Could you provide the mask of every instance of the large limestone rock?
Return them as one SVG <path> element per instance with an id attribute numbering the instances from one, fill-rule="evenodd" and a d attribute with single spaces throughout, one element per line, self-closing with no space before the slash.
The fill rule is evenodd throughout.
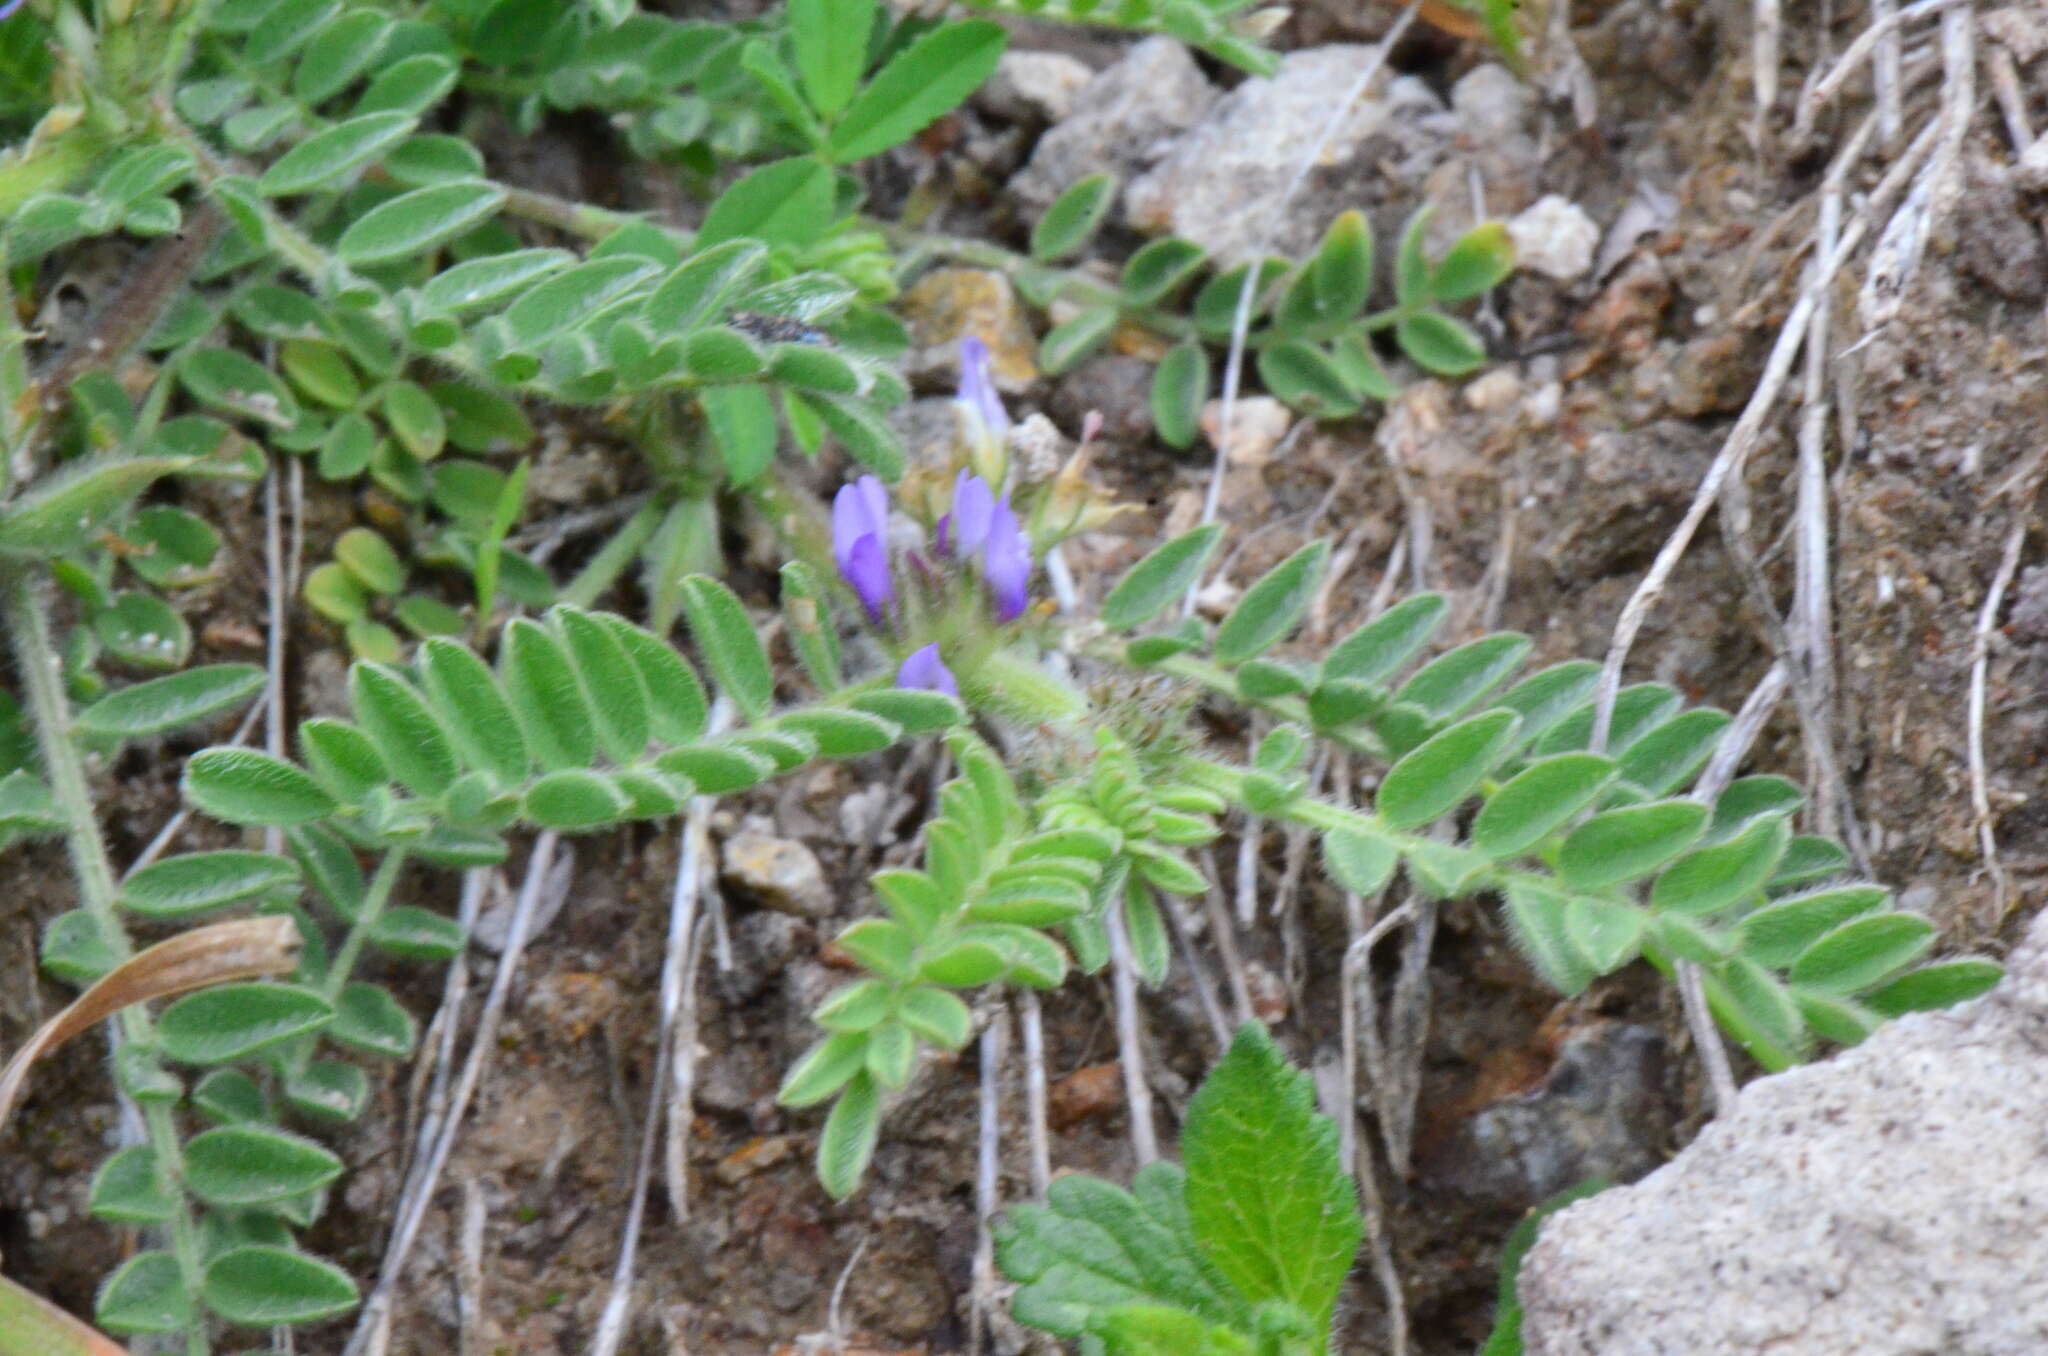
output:
<path id="1" fill-rule="evenodd" d="M 1530 1356 L 1735 1356 L 2037 1356 L 2048 1351 L 2048 914 L 2010 959 L 2002 986 L 1970 1005 L 1893 1022 L 1858 1048 L 1826 1062 L 1756 1081 L 1744 1089 L 1733 1114 L 1712 1125 L 1678 1158 L 1638 1184 L 1593 1197 L 1550 1220 L 1521 1272 L 1525 1347 Z"/>

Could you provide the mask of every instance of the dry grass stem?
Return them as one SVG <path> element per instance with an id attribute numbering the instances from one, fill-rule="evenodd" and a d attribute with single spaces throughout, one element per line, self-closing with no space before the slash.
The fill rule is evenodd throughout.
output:
<path id="1" fill-rule="evenodd" d="M 1113 990 L 1121 1072 L 1127 1100 L 1129 1132 L 1137 1168 L 1141 1168 L 1159 1159 L 1160 1153 L 1152 1107 L 1152 1096 L 1145 1071 L 1136 978 L 1119 902 L 1113 902 L 1104 915 L 1111 953 Z"/>
<path id="2" fill-rule="evenodd" d="M 2005 919 L 2011 892 L 2010 880 L 1999 861 L 1990 794 L 1984 735 L 1987 679 L 1991 641 L 2006 592 L 2015 576 L 2027 529 L 2026 515 L 2022 510 L 2008 534 L 2001 558 L 1980 610 L 1975 627 L 1968 702 L 1967 747 L 1971 796 L 1981 857 L 1994 889 L 1994 920 Z"/>

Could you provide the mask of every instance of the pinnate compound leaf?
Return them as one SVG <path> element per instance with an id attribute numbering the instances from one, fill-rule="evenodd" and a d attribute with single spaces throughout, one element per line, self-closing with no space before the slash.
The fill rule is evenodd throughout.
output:
<path id="1" fill-rule="evenodd" d="M 316 1142 L 272 1127 L 255 1124 L 236 1124 L 205 1131 L 187 1142 L 183 1149 L 185 1182 L 191 1193 L 211 1206 L 238 1207 L 272 1203 L 318 1189 L 336 1179 L 344 1168 L 340 1159 Z"/>
<path id="2" fill-rule="evenodd" d="M 172 1059 L 188 1064 L 213 1064 L 235 1060 L 283 1040 L 323 1026 L 332 1017 L 332 1007 L 313 990 L 288 984 L 245 983 L 220 986 L 192 993 L 171 1003 L 159 1018 L 158 1033 L 164 1053 Z"/>
<path id="3" fill-rule="evenodd" d="M 252 1327 L 306 1323 L 344 1313 L 358 1304 L 358 1291 L 346 1273 L 331 1264 L 294 1249 L 264 1244 L 243 1244 L 216 1256 L 207 1266 L 202 1295 L 206 1308 L 231 1323 Z"/>
<path id="4" fill-rule="evenodd" d="M 130 910 L 150 917 L 169 918 L 185 917 L 249 899 L 277 887 L 296 885 L 300 872 L 290 860 L 266 853 L 247 851 L 217 851 L 181 855 L 157 862 L 130 875 L 123 883 L 121 903 Z"/>
<path id="5" fill-rule="evenodd" d="M 773 672 L 754 623 L 738 598 L 720 582 L 705 575 L 692 575 L 682 583 L 682 603 L 694 639 L 720 685 L 751 719 L 759 720 L 768 713 L 774 698 Z"/>
<path id="6" fill-rule="evenodd" d="M 1336 1125 L 1316 1112 L 1311 1078 L 1291 1067 L 1261 1025 L 1247 1023 L 1190 1103 L 1182 1141 L 1187 1173 L 1186 1202 L 1191 1229 L 1204 1256 L 1250 1303 L 1285 1302 L 1306 1314 L 1316 1335 L 1328 1333 L 1338 1293 L 1364 1234 L 1353 1183 L 1339 1158 Z"/>
<path id="7" fill-rule="evenodd" d="M 1132 1304 L 1171 1306 L 1218 1325 L 1248 1327 L 1249 1308 L 1200 1254 L 1188 1220 L 1185 1173 L 1176 1163 L 1156 1162 L 1140 1170 L 1130 1192 L 1082 1174 L 1059 1177 L 1050 1185 L 1045 1205 L 1022 1205 L 1007 1211 L 994 1225 L 996 1257 L 1005 1275 L 1023 1284 L 1012 1303 L 1017 1320 L 1062 1337 L 1080 1337 L 1098 1315 Z"/>
<path id="8" fill-rule="evenodd" d="M 471 180 L 440 184 L 416 189 L 384 202 L 355 220 L 344 232 L 334 248 L 339 259 L 352 266 L 363 267 L 418 257 L 479 225 L 495 214 L 504 201 L 505 189 L 487 181 Z"/>
<path id="9" fill-rule="evenodd" d="M 215 748 L 202 751 L 187 761 L 182 783 L 183 796 L 199 809 L 226 823 L 265 826 L 284 826 L 321 819 L 335 812 L 340 806 L 309 774 L 288 762 L 254 750 L 238 748 Z"/>
<path id="10" fill-rule="evenodd" d="M 1034 226 L 1030 237 L 1030 253 L 1039 262 L 1051 262 L 1067 257 L 1083 247 L 1101 224 L 1115 198 L 1119 183 L 1113 174 L 1099 173 L 1077 180 L 1063 191 Z"/>
<path id="11" fill-rule="evenodd" d="M 1850 995 L 1867 988 L 1912 963 L 1932 947 L 1937 937 L 1933 925 L 1915 914 L 1890 912 L 1846 922 L 1815 941 L 1794 962 L 1788 974 L 1794 986 L 1827 995 Z"/>
<path id="12" fill-rule="evenodd" d="M 1297 624 L 1311 602 L 1328 561 L 1329 543 L 1319 539 L 1298 551 L 1251 585 L 1218 629 L 1214 647 L 1215 658 L 1220 665 L 1233 666 L 1260 654 L 1285 637 Z"/>
<path id="13" fill-rule="evenodd" d="M 845 163 L 875 155 L 903 142 L 965 100 L 992 73 L 1005 44 L 1005 30 L 990 21 L 950 22 L 928 33 L 892 58 L 853 100 L 832 131 L 830 147 L 834 160 Z"/>
<path id="14" fill-rule="evenodd" d="M 1410 828 L 1426 824 L 1449 812 L 1472 793 L 1512 743 L 1520 718 L 1512 712 L 1497 710 L 1478 715 L 1438 733 L 1396 762 L 1383 781 L 1375 801 L 1376 812 L 1395 828 Z"/>
<path id="15" fill-rule="evenodd" d="M 1143 623 L 1176 602 L 1199 579 L 1221 538 L 1222 524 L 1211 523 L 1174 539 L 1152 551 L 1128 570 L 1105 599 L 1100 614 L 1103 623 L 1114 630 L 1129 630 Z"/>
<path id="16" fill-rule="evenodd" d="M 1572 889 L 1589 890 L 1642 877 L 1689 847 L 1705 829 L 1708 808 L 1691 801 L 1668 801 L 1611 810 L 1596 816 L 1576 828 L 1561 845 L 1557 867 L 1559 878 Z"/>
<path id="17" fill-rule="evenodd" d="M 98 700 L 76 713 L 75 728 L 88 734 L 121 738 L 139 738 L 164 733 L 227 711 L 261 690 L 265 680 L 262 669 L 248 664 L 220 664 L 201 667 L 130 685 Z"/>
<path id="18" fill-rule="evenodd" d="M 1588 805 L 1615 777 L 1613 761 L 1596 755 L 1577 753 L 1557 755 L 1526 767 L 1489 796 L 1472 824 L 1471 846 L 1495 859 L 1516 855 L 1530 849 Z"/>

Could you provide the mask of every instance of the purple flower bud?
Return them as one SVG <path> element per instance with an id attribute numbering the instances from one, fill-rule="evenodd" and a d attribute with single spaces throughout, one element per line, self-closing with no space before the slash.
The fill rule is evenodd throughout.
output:
<path id="1" fill-rule="evenodd" d="M 971 335 L 962 338 L 960 354 L 961 373 L 957 399 L 976 416 L 989 437 L 999 444 L 1007 437 L 1011 422 L 994 387 L 989 348 L 980 337 Z"/>
<path id="2" fill-rule="evenodd" d="M 963 469 L 957 474 L 951 509 L 944 521 L 945 536 L 941 544 L 941 550 L 963 559 L 971 557 L 982 548 L 987 539 L 995 502 L 993 493 L 985 481 Z"/>
<path id="3" fill-rule="evenodd" d="M 887 552 L 888 502 L 886 490 L 875 476 L 869 475 L 852 484 L 842 486 L 835 497 L 832 518 L 833 553 L 840 572 L 859 597 L 872 619 L 879 622 L 893 595 Z"/>
<path id="4" fill-rule="evenodd" d="M 988 528 L 983 570 L 993 596 L 999 621 L 1008 622 L 1022 614 L 1028 602 L 1027 584 L 1031 570 L 1031 553 L 1029 543 L 1010 504 L 1010 496 L 1006 494 L 993 508 Z"/>
<path id="5" fill-rule="evenodd" d="M 22 6 L 25 0 L 6 0 L 5 4 L 0 4 L 0 20 L 6 19 Z"/>
<path id="6" fill-rule="evenodd" d="M 954 676 L 940 658 L 938 645 L 934 643 L 920 648 L 905 659 L 899 669 L 895 684 L 899 688 L 937 691 L 955 698 L 959 696 L 958 684 Z"/>

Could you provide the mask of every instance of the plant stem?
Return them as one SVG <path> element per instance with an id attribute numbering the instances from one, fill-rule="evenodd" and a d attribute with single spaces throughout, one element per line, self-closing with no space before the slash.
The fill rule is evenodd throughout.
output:
<path id="1" fill-rule="evenodd" d="M 118 960 L 129 957 L 134 949 L 116 911 L 118 889 L 77 748 L 71 737 L 71 714 L 63 683 L 62 666 L 32 568 L 17 565 L 0 573 L 6 628 L 12 641 L 38 743 L 43 775 L 65 821 L 65 836 L 84 909 L 93 920 L 100 939 Z M 205 1275 L 197 1230 L 184 1194 L 182 1151 L 169 1104 L 152 1099 L 143 1108 L 150 1146 L 160 1175 L 176 1203 L 168 1225 L 182 1283 L 194 1306 L 194 1317 L 185 1329 L 186 1356 L 205 1356 L 209 1349 L 206 1323 L 197 1306 Z M 154 1046 L 153 1022 L 141 1005 L 129 1005 L 117 1017 L 121 1039 L 144 1049 Z"/>
<path id="2" fill-rule="evenodd" d="M 363 903 L 329 966 L 320 991 L 330 1003 L 334 1002 L 352 972 L 363 947 L 385 909 L 406 856 L 404 848 L 392 848 L 386 852 L 368 888 Z M 311 1042 L 305 1048 L 310 1052 Z"/>
<path id="3" fill-rule="evenodd" d="M 1142 671 L 1162 673 L 1185 680 L 1226 697 L 1239 704 L 1261 710 L 1282 721 L 1302 725 L 1321 737 L 1352 751 L 1385 761 L 1387 756 L 1384 746 L 1365 730 L 1317 730 L 1304 700 L 1293 696 L 1260 698 L 1245 696 L 1231 672 L 1209 661 L 1182 653 L 1142 667 Z M 1133 668 L 1121 644 L 1090 646 L 1093 657 Z"/>

